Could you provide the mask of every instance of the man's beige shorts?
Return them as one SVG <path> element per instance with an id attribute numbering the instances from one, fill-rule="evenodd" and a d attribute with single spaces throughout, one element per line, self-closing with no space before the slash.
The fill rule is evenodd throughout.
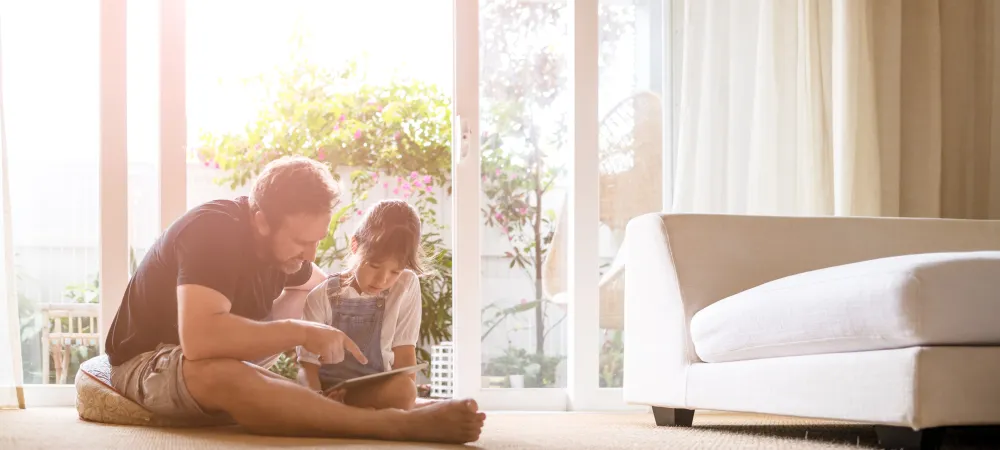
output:
<path id="1" fill-rule="evenodd" d="M 188 391 L 183 374 L 184 357 L 180 346 L 161 344 L 155 350 L 141 354 L 122 364 L 111 368 L 111 380 L 114 389 L 154 414 L 193 425 L 217 425 L 234 423 L 228 415 L 207 413 L 200 407 Z"/>

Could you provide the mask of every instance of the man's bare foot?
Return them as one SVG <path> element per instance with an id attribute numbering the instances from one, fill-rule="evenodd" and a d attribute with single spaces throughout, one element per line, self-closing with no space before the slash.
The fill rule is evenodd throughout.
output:
<path id="1" fill-rule="evenodd" d="M 478 440 L 486 417 L 484 413 L 479 412 L 477 403 L 473 400 L 454 400 L 434 402 L 404 413 L 403 424 L 396 437 L 400 440 L 464 444 Z"/>

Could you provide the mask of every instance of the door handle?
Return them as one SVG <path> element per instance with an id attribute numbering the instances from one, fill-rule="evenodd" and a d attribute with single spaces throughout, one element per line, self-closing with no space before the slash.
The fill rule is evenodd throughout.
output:
<path id="1" fill-rule="evenodd" d="M 462 162 L 467 158 L 471 144 L 471 127 L 467 121 L 463 119 L 461 115 L 456 114 L 454 118 L 453 124 L 455 131 L 457 134 L 456 138 L 459 149 L 458 154 L 458 162 Z"/>

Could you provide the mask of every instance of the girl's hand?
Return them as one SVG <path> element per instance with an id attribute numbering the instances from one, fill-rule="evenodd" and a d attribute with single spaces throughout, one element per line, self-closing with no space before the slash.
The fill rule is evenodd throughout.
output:
<path id="1" fill-rule="evenodd" d="M 326 395 L 327 398 L 337 402 L 344 403 L 346 395 L 346 389 L 338 389 L 330 392 Z"/>

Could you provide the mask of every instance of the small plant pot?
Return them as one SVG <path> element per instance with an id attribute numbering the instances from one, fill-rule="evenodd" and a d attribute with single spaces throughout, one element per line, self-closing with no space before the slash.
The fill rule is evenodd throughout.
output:
<path id="1" fill-rule="evenodd" d="M 524 388 L 524 375 L 509 375 L 510 388 L 519 389 Z"/>

